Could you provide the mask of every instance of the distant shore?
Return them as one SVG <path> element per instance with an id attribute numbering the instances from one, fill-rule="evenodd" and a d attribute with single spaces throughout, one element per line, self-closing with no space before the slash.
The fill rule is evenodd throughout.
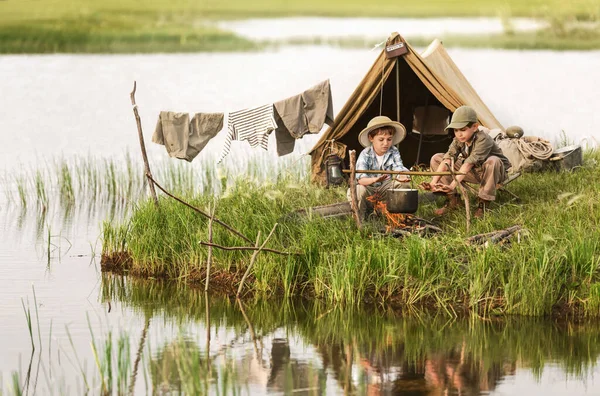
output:
<path id="1" fill-rule="evenodd" d="M 215 2 L 189 3 L 182 0 L 162 1 L 144 4 L 128 0 L 97 3 L 87 0 L 73 4 L 64 0 L 58 0 L 49 7 L 27 1 L 6 0 L 0 3 L 0 54 L 29 53 L 150 53 L 237 51 L 254 51 L 273 46 L 295 44 L 323 44 L 350 47 L 371 47 L 375 42 L 354 36 L 340 39 L 310 39 L 291 41 L 272 41 L 254 40 L 216 26 L 215 21 L 255 18 L 277 18 L 293 16 L 416 18 L 481 17 L 499 18 L 505 26 L 504 32 L 497 34 L 453 34 L 442 37 L 446 46 L 522 49 L 583 50 L 600 49 L 600 10 L 584 0 L 563 4 L 557 0 L 520 2 L 513 0 L 498 2 L 486 2 L 482 0 L 464 0 L 460 4 L 441 2 L 399 2 L 391 3 L 375 0 L 365 4 L 356 0 L 348 1 L 319 2 L 312 0 L 291 4 L 277 0 L 269 0 L 256 4 L 248 4 L 240 0 L 230 0 L 225 4 Z M 523 17 L 543 21 L 546 27 L 536 31 L 519 31 L 511 28 L 511 20 Z M 426 35 L 410 39 L 414 45 L 427 45 L 434 37 Z M 469 26 L 465 23 L 465 32 L 469 32 Z"/>

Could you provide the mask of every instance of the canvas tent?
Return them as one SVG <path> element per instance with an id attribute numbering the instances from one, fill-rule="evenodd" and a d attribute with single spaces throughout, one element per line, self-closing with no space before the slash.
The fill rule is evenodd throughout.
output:
<path id="1" fill-rule="evenodd" d="M 502 127 L 443 49 L 438 41 L 435 48 L 426 50 L 426 57 L 421 56 L 406 42 L 408 52 L 400 57 L 388 59 L 383 49 L 370 69 L 351 95 L 335 119 L 333 126 L 327 129 L 310 152 L 312 159 L 312 181 L 321 184 L 325 182 L 325 166 L 324 162 L 327 152 L 328 142 L 333 139 L 360 153 L 362 149 L 357 139 L 359 133 L 367 124 L 370 119 L 381 114 L 400 121 L 407 129 L 407 137 L 398 145 L 405 165 L 409 168 L 417 162 L 428 164 L 432 154 L 446 151 L 452 138 L 442 130 L 453 110 L 463 105 L 468 104 L 476 109 L 481 124 L 491 129 Z M 388 40 L 386 45 L 391 45 L 406 41 L 397 33 L 393 33 Z"/>

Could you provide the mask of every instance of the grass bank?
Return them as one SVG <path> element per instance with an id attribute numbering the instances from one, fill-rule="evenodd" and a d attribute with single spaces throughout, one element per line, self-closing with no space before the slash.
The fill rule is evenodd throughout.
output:
<path id="1" fill-rule="evenodd" d="M 211 26 L 210 22 L 219 19 L 237 19 L 257 17 L 316 16 L 343 17 L 464 17 L 497 16 L 507 23 L 507 33 L 499 36 L 454 37 L 445 38 L 448 45 L 456 45 L 516 48 L 586 49 L 600 48 L 599 30 L 600 6 L 592 0 L 577 0 L 567 3 L 556 0 L 537 0 L 524 2 L 516 0 L 496 1 L 477 0 L 418 2 L 405 1 L 391 2 L 376 0 L 367 3 L 358 0 L 325 2 L 313 0 L 305 1 L 265 0 L 250 3 L 242 0 L 192 2 L 188 0 L 141 2 L 131 0 L 98 2 L 90 0 L 74 2 L 55 0 L 41 4 L 32 0 L 0 0 L 0 53 L 102 53 L 232 51 L 253 50 L 261 48 L 265 43 L 256 43 Z M 511 33 L 510 20 L 514 17 L 531 17 L 548 21 L 549 28 L 537 33 Z"/>
<path id="2" fill-rule="evenodd" d="M 222 196 L 206 195 L 185 197 L 194 205 L 205 209 L 209 203 L 217 206 L 217 216 L 252 239 L 260 232 L 265 236 L 276 221 L 281 224 L 269 245 L 275 249 L 300 252 L 300 256 L 259 255 L 246 286 L 252 294 L 268 297 L 308 296 L 325 302 L 358 305 L 367 302 L 397 306 L 427 306 L 453 313 L 464 309 L 487 315 L 502 313 L 536 315 L 575 311 L 583 315 L 600 316 L 600 203 L 599 197 L 600 152 L 592 151 L 585 154 L 585 166 L 572 173 L 526 174 L 511 184 L 511 190 L 522 198 L 524 204 L 516 205 L 507 201 L 510 197 L 502 196 L 486 219 L 474 223 L 470 234 L 466 233 L 464 212 L 458 212 L 437 221 L 444 232 L 440 235 L 425 239 L 413 236 L 400 240 L 380 235 L 376 221 L 359 232 L 351 219 L 336 220 L 313 217 L 301 220 L 286 215 L 296 209 L 342 201 L 345 197 L 345 189 L 318 189 L 304 180 L 283 177 L 274 183 L 257 183 L 242 179 L 230 184 Z M 161 198 L 159 211 L 149 201 L 141 202 L 129 219 L 120 224 L 106 222 L 103 227 L 103 266 L 138 276 L 176 279 L 193 284 L 201 284 L 204 278 L 207 249 L 197 242 L 208 240 L 207 220 L 174 201 Z M 249 253 L 216 250 L 212 286 L 232 295 L 249 261 Z M 506 228 L 518 223 L 528 230 L 527 236 L 511 246 L 480 248 L 467 246 L 464 241 L 470 235 Z M 214 242 L 226 246 L 249 245 L 220 227 L 215 227 Z M 436 203 L 426 203 L 419 208 L 418 216 L 431 219 Z"/>

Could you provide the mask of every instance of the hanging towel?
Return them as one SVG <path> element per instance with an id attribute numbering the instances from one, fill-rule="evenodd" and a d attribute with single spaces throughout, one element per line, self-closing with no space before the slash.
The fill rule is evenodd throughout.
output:
<path id="1" fill-rule="evenodd" d="M 229 113 L 228 122 L 228 132 L 222 152 L 218 161 L 219 164 L 225 156 L 229 153 L 232 139 L 237 141 L 247 140 L 252 148 L 259 146 L 267 151 L 268 147 L 268 136 L 273 130 L 277 128 L 274 118 L 273 104 L 269 104 L 258 107 Z"/>
<path id="2" fill-rule="evenodd" d="M 283 156 L 292 152 L 295 145 L 295 139 L 302 138 L 305 133 L 319 133 L 325 123 L 331 126 L 333 123 L 333 110 L 331 90 L 329 80 L 325 80 L 314 86 L 299 94 L 275 103 L 275 117 L 277 124 L 276 136 L 277 142 L 277 151 L 279 156 Z"/>
<path id="3" fill-rule="evenodd" d="M 213 137 L 217 135 L 217 133 L 223 129 L 224 113 L 196 113 L 191 120 L 191 132 L 189 136 L 188 146 L 186 152 L 186 160 L 191 162 Z"/>
<path id="4" fill-rule="evenodd" d="M 152 137 L 152 141 L 165 146 L 169 156 L 178 158 L 185 159 L 188 144 L 190 128 L 189 123 L 189 115 L 186 113 L 179 113 L 175 112 L 161 111 L 156 126 L 155 131 Z"/>

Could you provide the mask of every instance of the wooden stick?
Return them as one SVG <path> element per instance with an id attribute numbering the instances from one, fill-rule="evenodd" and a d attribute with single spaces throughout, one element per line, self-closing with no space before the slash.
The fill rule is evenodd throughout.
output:
<path id="1" fill-rule="evenodd" d="M 353 216 L 355 220 L 358 229 L 361 230 L 361 220 L 358 209 L 358 205 L 356 187 L 355 167 L 356 159 L 356 151 L 354 150 L 349 151 L 350 157 L 350 178 L 349 182 L 350 186 L 351 203 L 351 207 L 353 212 Z"/>
<path id="2" fill-rule="evenodd" d="M 257 338 L 253 327 L 246 314 L 241 301 L 239 298 L 236 298 L 237 303 L 239 304 L 240 310 L 248 327 L 252 341 L 253 341 L 254 350 L 256 359 L 260 362 L 262 361 L 262 357 L 259 353 L 257 344 L 256 339 Z"/>
<path id="3" fill-rule="evenodd" d="M 457 175 L 463 175 L 463 173 L 455 172 L 454 173 L 447 171 L 448 172 L 441 171 L 443 172 L 423 171 L 398 171 L 376 170 L 354 170 L 355 173 L 378 174 L 404 175 L 425 176 L 450 176 L 454 174 Z M 345 169 L 341 171 L 344 173 L 351 173 L 352 170 Z"/>
<path id="4" fill-rule="evenodd" d="M 250 263 L 244 275 L 243 276 L 237 291 L 236 296 L 238 299 L 244 284 L 244 282 L 250 271 L 251 270 L 258 255 L 268 242 L 275 230 L 278 225 L 276 222 L 271 231 L 259 249 L 254 252 L 251 258 Z M 260 230 L 256 240 L 255 246 L 258 247 L 260 239 Z"/>
<path id="5" fill-rule="evenodd" d="M 156 206 L 158 207 L 158 201 L 156 193 L 154 186 L 152 182 L 152 177 L 148 160 L 144 140 L 142 130 L 141 121 L 135 100 L 136 84 L 135 80 L 132 92 L 130 93 L 130 97 L 137 126 L 139 139 L 144 163 L 145 167 L 145 173 L 149 180 L 149 185 L 152 196 Z"/>
<path id="6" fill-rule="evenodd" d="M 170 197 L 190 208 L 195 211 L 210 219 L 210 215 L 198 208 L 193 206 L 179 198 L 173 195 L 167 191 L 158 183 L 150 176 L 150 180 L 164 193 Z M 252 242 L 251 240 L 240 232 L 236 230 L 222 221 L 214 217 L 213 221 L 219 224 L 225 228 L 229 231 L 238 236 L 248 242 Z"/>
<path id="7" fill-rule="evenodd" d="M 237 247 L 233 247 L 223 246 L 218 244 L 199 241 L 198 243 L 204 246 L 211 246 L 220 249 L 230 251 L 239 251 L 250 250 L 255 251 L 259 248 L 251 246 Z M 262 251 L 267 252 L 283 255 L 302 255 L 302 253 L 296 252 L 284 252 L 269 248 L 263 248 Z"/>
<path id="8" fill-rule="evenodd" d="M 133 367 L 132 375 L 129 387 L 129 394 L 132 395 L 134 394 L 135 384 L 140 360 L 143 353 L 143 349 L 147 335 L 150 323 L 150 317 L 146 317 L 145 325 L 142 332 L 136 356 Z"/>
<path id="9" fill-rule="evenodd" d="M 210 307 L 209 296 L 207 292 L 205 292 L 205 312 L 206 334 L 206 360 L 207 368 L 210 373 L 210 351 L 211 331 L 210 320 Z"/>
<path id="10" fill-rule="evenodd" d="M 475 235 L 467 239 L 467 243 L 472 244 L 482 244 L 488 240 L 493 243 L 496 243 L 505 238 L 522 229 L 521 225 L 516 225 L 502 230 L 498 230 L 491 232 Z"/>
<path id="11" fill-rule="evenodd" d="M 469 233 L 470 231 L 470 208 L 469 197 L 464 188 L 464 187 L 461 182 L 458 182 L 456 178 L 455 165 L 453 157 L 451 160 L 451 168 L 452 176 L 458 187 L 460 188 L 461 194 L 463 197 L 465 205 L 466 217 L 466 232 Z"/>
<path id="12" fill-rule="evenodd" d="M 205 284 L 205 292 L 208 292 L 210 272 L 212 261 L 212 247 L 210 244 L 208 248 L 207 261 L 207 270 Z M 212 206 L 209 204 L 210 219 L 208 225 L 208 231 L 209 243 L 213 243 L 213 229 L 212 227 L 214 218 L 215 210 L 215 205 Z"/>

